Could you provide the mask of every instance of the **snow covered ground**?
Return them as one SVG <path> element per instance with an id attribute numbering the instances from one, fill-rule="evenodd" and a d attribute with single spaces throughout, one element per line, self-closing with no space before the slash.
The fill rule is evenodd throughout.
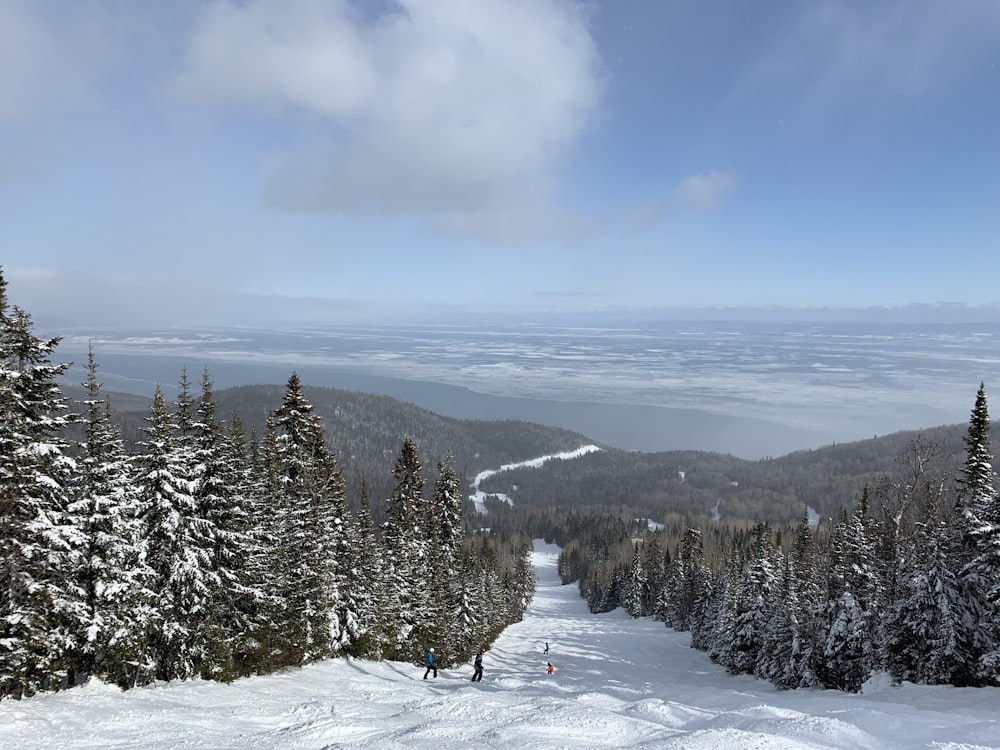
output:
<path id="1" fill-rule="evenodd" d="M 556 573 L 557 548 L 536 543 L 537 594 L 523 622 L 508 628 L 486 654 L 484 682 L 470 683 L 471 666 L 441 671 L 437 680 L 422 681 L 423 669 L 409 664 L 336 660 L 273 676 L 247 679 L 231 685 L 202 682 L 174 683 L 124 692 L 100 683 L 54 695 L 0 703 L 0 748 L 138 748 L 164 750 L 179 748 L 432 748 L 439 750 L 476 747 L 517 750 L 553 748 L 740 748 L 924 748 L 947 749 L 1000 748 L 1000 690 L 912 686 L 896 688 L 877 680 L 860 696 L 827 691 L 780 691 L 747 676 L 732 677 L 688 646 L 688 637 L 648 620 L 633 621 L 619 612 L 592 616 L 574 586 L 561 586 Z M 553 676 L 544 673 L 547 659 L 557 667 Z M 548 658 L 541 651 L 547 640 L 553 648 Z"/>

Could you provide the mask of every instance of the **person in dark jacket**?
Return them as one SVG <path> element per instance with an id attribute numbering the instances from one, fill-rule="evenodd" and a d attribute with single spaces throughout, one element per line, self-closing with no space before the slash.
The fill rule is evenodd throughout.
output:
<path id="1" fill-rule="evenodd" d="M 474 664 L 474 672 L 471 681 L 477 682 L 482 680 L 483 672 L 483 655 L 486 649 L 482 647 L 475 657 Z"/>
<path id="2" fill-rule="evenodd" d="M 434 657 L 434 649 L 433 647 L 429 649 L 426 658 L 426 670 L 423 679 L 427 679 L 429 674 L 433 671 L 434 678 L 437 678 L 437 669 Z"/>

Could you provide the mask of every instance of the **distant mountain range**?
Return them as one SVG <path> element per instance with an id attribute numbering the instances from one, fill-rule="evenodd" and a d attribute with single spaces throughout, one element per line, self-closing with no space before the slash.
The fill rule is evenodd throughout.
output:
<path id="1" fill-rule="evenodd" d="M 604 450 L 565 461 L 551 461 L 538 468 L 524 468 L 496 473 L 481 488 L 509 495 L 517 506 L 526 508 L 560 506 L 569 509 L 615 512 L 661 520 L 672 514 L 787 523 L 800 518 L 807 507 L 823 518 L 835 516 L 840 507 L 851 507 L 867 483 L 874 490 L 882 477 L 900 475 L 899 458 L 918 437 L 940 446 L 940 464 L 946 472 L 961 466 L 964 425 L 942 426 L 919 432 L 905 432 L 752 461 L 721 453 L 695 450 L 644 452 L 623 450 L 585 433 L 523 420 L 486 420 L 449 418 L 390 396 L 307 385 L 303 390 L 323 422 L 328 439 L 344 470 L 351 502 L 357 505 L 362 478 L 368 482 L 372 506 L 379 505 L 393 489 L 392 469 L 405 437 L 415 438 L 428 480 L 436 475 L 436 463 L 451 454 L 454 470 L 470 484 L 479 472 L 597 442 Z M 280 405 L 285 387 L 276 385 L 248 385 L 217 390 L 218 414 L 223 420 L 238 412 L 246 427 L 263 435 L 267 414 Z M 135 444 L 143 439 L 150 400 L 133 394 L 108 393 L 126 441 Z M 67 397 L 82 398 L 82 390 L 67 385 Z"/>

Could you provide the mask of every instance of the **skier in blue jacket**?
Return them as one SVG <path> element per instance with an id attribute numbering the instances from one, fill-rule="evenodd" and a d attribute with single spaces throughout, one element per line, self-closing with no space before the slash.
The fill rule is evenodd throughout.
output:
<path id="1" fill-rule="evenodd" d="M 429 673 L 433 672 L 434 679 L 438 676 L 436 664 L 434 660 L 434 649 L 432 646 L 427 653 L 426 658 L 426 670 L 423 679 L 427 679 Z"/>

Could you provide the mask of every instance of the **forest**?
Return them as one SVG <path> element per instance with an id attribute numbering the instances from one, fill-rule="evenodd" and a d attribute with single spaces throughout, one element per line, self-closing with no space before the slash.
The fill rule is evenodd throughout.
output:
<path id="1" fill-rule="evenodd" d="M 462 662 L 521 616 L 532 595 L 530 539 L 559 543 L 561 580 L 577 585 L 594 613 L 619 608 L 691 633 L 692 643 L 734 673 L 751 673 L 784 688 L 815 687 L 855 690 L 874 672 L 885 669 L 898 681 L 963 685 L 997 684 L 1000 653 L 1000 515 L 991 461 L 985 385 L 979 388 L 969 425 L 894 435 L 756 462 L 696 451 L 647 454 L 604 448 L 575 460 L 495 474 L 483 489 L 514 496 L 514 505 L 489 501 L 487 517 L 476 516 L 464 496 L 472 476 L 485 468 L 581 446 L 586 436 L 525 422 L 477 422 L 444 418 L 384 396 L 309 388 L 293 373 L 283 386 L 247 386 L 216 393 L 207 369 L 196 386 L 183 371 L 171 402 L 158 386 L 151 399 L 111 397 L 101 389 L 97 356 L 92 350 L 81 386 L 66 386 L 67 365 L 52 362 L 60 340 L 39 338 L 28 313 L 10 303 L 0 274 L 0 699 L 71 687 L 94 676 L 127 688 L 162 680 L 200 678 L 226 681 L 338 656 L 415 661 L 433 644 L 443 665 Z M 425 471 L 420 454 L 434 456 L 435 471 Z"/>
<path id="2" fill-rule="evenodd" d="M 558 569 L 564 583 L 577 582 L 593 613 L 622 607 L 634 617 L 655 617 L 674 629 L 691 632 L 691 643 L 734 674 L 752 674 L 783 688 L 818 687 L 857 691 L 876 672 L 887 672 L 895 682 L 976 686 L 1000 685 L 1000 509 L 989 445 L 989 419 L 985 387 L 979 386 L 965 439 L 966 458 L 955 473 L 941 446 L 924 439 L 914 439 L 900 457 L 897 477 L 864 487 L 852 510 L 842 509 L 834 520 L 813 526 L 805 510 L 799 523 L 777 529 L 765 522 L 688 524 L 682 517 L 663 527 L 611 518 L 564 524 L 551 517 L 548 533 L 563 543 Z"/>
<path id="3" fill-rule="evenodd" d="M 405 436 L 391 473 L 394 483 L 380 524 L 374 524 L 364 482 L 354 512 L 348 506 L 342 469 L 294 372 L 261 433 L 245 429 L 238 415 L 220 421 L 210 377 L 206 371 L 196 395 L 183 373 L 177 402 L 169 404 L 157 387 L 136 452 L 127 451 L 107 400 L 102 397 L 96 359 L 91 351 L 82 401 L 68 405 L 57 380 L 69 365 L 51 362 L 59 340 L 36 337 L 29 313 L 8 303 L 6 282 L 0 274 L 0 699 L 71 687 L 94 677 L 128 688 L 159 681 L 197 677 L 227 681 L 246 675 L 267 673 L 338 655 L 419 662 L 427 649 L 435 645 L 440 666 L 461 662 L 522 616 L 534 590 L 529 537 L 466 532 L 461 484 L 446 455 L 432 478 L 425 475 L 415 440 Z"/>

